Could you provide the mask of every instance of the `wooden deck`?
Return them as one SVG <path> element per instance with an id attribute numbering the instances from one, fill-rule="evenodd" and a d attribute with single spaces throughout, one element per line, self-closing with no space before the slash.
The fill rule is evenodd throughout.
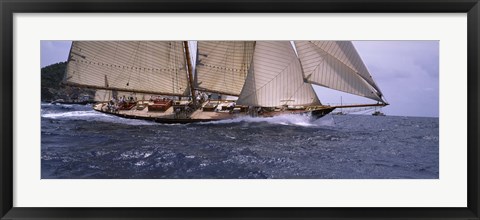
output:
<path id="1" fill-rule="evenodd" d="M 135 107 L 130 110 L 119 110 L 116 114 L 124 115 L 128 115 L 142 117 L 162 117 L 173 118 L 174 116 L 173 107 L 168 108 L 167 110 L 162 112 L 160 111 L 148 111 L 148 108 L 144 108 L 143 110 L 137 110 Z M 109 111 L 106 108 L 107 104 L 105 103 L 101 103 L 93 106 L 94 109 L 98 111 L 105 112 Z"/>

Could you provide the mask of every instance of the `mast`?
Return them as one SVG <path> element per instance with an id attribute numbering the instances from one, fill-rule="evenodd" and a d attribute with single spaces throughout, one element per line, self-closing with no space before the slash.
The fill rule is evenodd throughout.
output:
<path id="1" fill-rule="evenodd" d="M 192 66 L 189 49 L 188 42 L 189 41 L 184 41 L 183 44 L 184 44 L 186 59 L 187 60 L 188 72 L 189 83 L 191 92 L 193 105 L 196 107 L 197 103 L 196 102 L 195 90 L 193 84 Z"/>

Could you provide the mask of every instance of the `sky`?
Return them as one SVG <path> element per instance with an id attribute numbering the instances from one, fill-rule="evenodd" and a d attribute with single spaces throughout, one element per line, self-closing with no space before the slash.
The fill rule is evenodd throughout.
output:
<path id="1" fill-rule="evenodd" d="M 381 109 L 386 115 L 406 116 L 439 117 L 439 41 L 353 41 L 354 46 L 367 67 L 367 68 L 381 90 L 386 100 L 390 105 Z M 43 67 L 60 62 L 66 62 L 71 45 L 71 41 L 41 41 L 41 67 Z M 357 103 L 375 103 L 374 101 L 364 98 L 328 89 L 318 86 L 313 86 L 322 104 Z"/>

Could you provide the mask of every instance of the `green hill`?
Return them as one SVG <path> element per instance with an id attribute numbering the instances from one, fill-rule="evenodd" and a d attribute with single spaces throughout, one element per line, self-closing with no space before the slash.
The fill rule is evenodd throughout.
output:
<path id="1" fill-rule="evenodd" d="M 95 94 L 95 90 L 90 89 L 80 88 L 63 85 L 61 83 L 64 77 L 67 65 L 67 62 L 62 62 L 54 64 L 41 68 L 41 101 L 50 102 L 59 99 L 63 99 L 66 101 L 70 101 L 82 98 L 82 97 L 87 96 L 93 98 Z"/>

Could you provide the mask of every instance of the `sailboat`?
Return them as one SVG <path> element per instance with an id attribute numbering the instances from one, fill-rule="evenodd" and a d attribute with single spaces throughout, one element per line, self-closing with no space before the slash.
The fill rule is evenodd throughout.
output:
<path id="1" fill-rule="evenodd" d="M 328 114 L 337 108 L 372 107 L 380 107 L 389 105 L 350 41 L 197 41 L 196 59 L 192 59 L 188 41 L 73 41 L 71 47 L 64 81 L 67 85 L 97 89 L 97 104 L 93 105 L 93 109 L 100 112 L 126 118 L 141 119 L 164 123 L 184 123 L 201 122 L 230 119 L 243 116 L 268 117 L 286 114 L 307 114 L 316 119 Z M 322 104 L 311 85 L 317 85 L 371 99 L 377 103 L 366 104 L 329 106 Z"/>

